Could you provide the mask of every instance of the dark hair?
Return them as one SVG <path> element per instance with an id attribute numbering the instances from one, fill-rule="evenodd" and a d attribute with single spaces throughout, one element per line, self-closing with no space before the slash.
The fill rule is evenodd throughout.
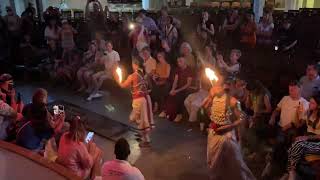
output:
<path id="1" fill-rule="evenodd" d="M 292 80 L 291 82 L 290 80 L 289 86 L 296 86 L 300 88 L 301 87 L 301 83 L 300 82 L 296 80 Z"/>
<path id="2" fill-rule="evenodd" d="M 116 155 L 116 159 L 121 160 L 127 160 L 127 159 L 131 152 L 130 153 L 130 148 L 129 144 L 126 139 L 122 138 L 120 139 L 116 142 L 114 150 L 114 154 Z"/>
<path id="3" fill-rule="evenodd" d="M 168 16 L 167 19 L 168 21 L 169 19 L 170 24 L 173 24 L 173 17 L 172 16 Z"/>
<path id="4" fill-rule="evenodd" d="M 32 104 L 29 112 L 27 116 L 27 117 L 31 122 L 31 124 L 34 130 L 37 135 L 40 135 L 44 133 L 48 133 L 51 135 L 52 135 L 54 131 L 49 122 L 51 117 L 49 113 L 45 104 Z"/>
<path id="5" fill-rule="evenodd" d="M 320 98 L 319 94 L 317 95 L 315 95 L 310 98 L 310 99 L 314 99 L 317 104 L 316 110 L 310 110 L 309 114 L 308 115 L 308 119 L 307 124 L 311 126 L 312 126 L 313 129 L 315 129 L 320 120 Z M 313 111 L 317 111 L 315 122 L 314 120 L 313 122 L 309 120 L 309 118 L 313 113 Z"/>
<path id="6" fill-rule="evenodd" d="M 35 105 L 42 105 L 44 101 L 43 102 L 44 98 L 47 98 L 48 94 L 46 90 L 42 88 L 38 88 L 34 93 L 32 99 L 32 103 Z"/>
<path id="7" fill-rule="evenodd" d="M 318 66 L 318 65 L 314 63 L 311 63 L 307 64 L 307 67 L 310 66 L 312 66 L 315 71 L 316 69 L 317 73 L 319 71 Z"/>
<path id="8" fill-rule="evenodd" d="M 152 52 L 151 51 L 151 50 L 149 46 L 146 46 L 142 48 L 141 52 L 144 51 Z"/>

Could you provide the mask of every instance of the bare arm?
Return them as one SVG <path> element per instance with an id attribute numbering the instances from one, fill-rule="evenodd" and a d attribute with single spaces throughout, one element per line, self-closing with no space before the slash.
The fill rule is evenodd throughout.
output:
<path id="1" fill-rule="evenodd" d="M 132 83 L 132 75 L 131 75 L 122 83 L 120 83 L 120 87 L 123 88 L 128 88 Z"/>
<path id="2" fill-rule="evenodd" d="M 174 81 L 172 86 L 171 91 L 175 90 L 177 86 L 178 79 L 178 75 L 175 75 Z"/>
<path id="3" fill-rule="evenodd" d="M 269 123 L 270 125 L 274 125 L 275 124 L 275 120 L 278 115 L 280 114 L 281 110 L 278 106 L 273 112 L 270 119 Z"/>
<path id="4" fill-rule="evenodd" d="M 176 91 L 177 93 L 182 91 L 190 87 L 190 86 L 192 82 L 192 78 L 190 76 L 187 80 L 187 83 L 182 87 L 178 89 L 176 89 Z"/>
<path id="5" fill-rule="evenodd" d="M 269 97 L 266 95 L 264 97 L 264 102 L 266 109 L 266 113 L 270 113 L 272 110 L 272 109 Z"/>

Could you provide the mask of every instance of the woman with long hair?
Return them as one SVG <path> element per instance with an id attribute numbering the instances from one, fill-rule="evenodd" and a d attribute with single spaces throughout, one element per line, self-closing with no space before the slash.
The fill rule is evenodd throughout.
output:
<path id="1" fill-rule="evenodd" d="M 62 29 L 58 26 L 57 19 L 55 18 L 51 18 L 53 19 L 50 19 L 45 29 L 44 34 L 45 38 L 47 41 L 48 44 L 49 40 L 54 40 L 56 43 L 59 39 L 59 34 L 61 30 Z"/>
<path id="2" fill-rule="evenodd" d="M 80 177 L 84 179 L 91 178 L 89 179 L 94 179 L 96 175 L 100 175 L 102 152 L 96 145 L 93 141 L 85 142 L 86 134 L 86 130 L 84 122 L 78 116 L 73 119 L 71 123 L 69 132 L 64 133 L 60 139 L 58 153 L 58 157 L 56 161 L 60 164 L 64 166 L 72 171 Z"/>
<path id="3" fill-rule="evenodd" d="M 147 81 L 145 78 L 145 74 L 143 68 L 143 59 L 134 59 L 132 62 L 133 73 L 122 83 L 120 81 L 120 87 L 123 88 L 131 87 L 132 99 L 133 97 L 132 106 L 132 111 L 130 115 L 130 121 L 134 122 L 138 124 L 138 128 L 142 137 L 142 142 L 138 145 L 141 147 L 150 147 L 150 141 L 151 143 L 150 134 L 151 130 L 154 128 L 154 124 L 151 99 L 148 92 L 148 86 Z"/>
<path id="4" fill-rule="evenodd" d="M 289 174 L 285 174 L 284 176 L 289 176 L 289 179 L 295 179 L 297 175 L 296 170 L 296 169 L 300 162 L 308 156 L 311 157 L 314 155 L 320 155 L 320 100 L 320 96 L 313 96 L 310 100 L 309 108 L 309 112 L 307 114 L 306 120 L 302 121 L 300 121 L 300 125 L 304 123 L 307 125 L 307 132 L 306 136 L 301 136 L 296 138 L 296 140 L 292 145 L 288 151 L 288 170 Z M 298 112 L 299 119 L 303 119 L 302 109 Z"/>

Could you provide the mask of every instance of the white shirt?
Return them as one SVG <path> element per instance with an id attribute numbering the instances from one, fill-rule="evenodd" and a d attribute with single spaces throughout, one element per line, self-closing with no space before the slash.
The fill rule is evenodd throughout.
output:
<path id="1" fill-rule="evenodd" d="M 112 52 L 105 51 L 104 56 L 103 54 L 102 60 L 104 63 L 106 70 L 109 70 L 114 67 L 114 65 L 120 61 L 120 57 L 118 52 L 114 50 L 110 51 Z"/>
<path id="2" fill-rule="evenodd" d="M 131 166 L 127 161 L 117 160 L 113 160 L 111 161 L 105 162 L 102 167 L 102 180 L 143 180 L 145 179 L 140 170 L 135 167 Z"/>
<path id="3" fill-rule="evenodd" d="M 15 112 L 13 108 L 9 105 L 3 101 L 1 99 L 0 102 L 0 139 L 2 140 L 6 138 L 7 137 L 6 130 L 6 129 L 10 123 L 10 122 L 7 118 L 7 117 L 12 116 Z"/>
<path id="4" fill-rule="evenodd" d="M 294 100 L 289 96 L 284 96 L 278 104 L 277 107 L 280 108 L 281 112 L 279 125 L 282 127 L 283 127 L 290 124 L 291 123 L 296 123 L 297 121 L 297 109 L 299 106 L 299 101 L 302 106 L 303 104 L 304 113 L 305 115 L 309 107 L 309 103 L 303 98 L 302 97 L 298 100 Z"/>
<path id="5" fill-rule="evenodd" d="M 60 26 L 59 28 L 58 26 L 57 31 L 54 31 L 54 27 L 53 29 L 50 29 L 48 26 L 45 28 L 44 35 L 47 39 L 48 38 L 56 40 L 59 39 L 59 33 L 61 30 Z"/>

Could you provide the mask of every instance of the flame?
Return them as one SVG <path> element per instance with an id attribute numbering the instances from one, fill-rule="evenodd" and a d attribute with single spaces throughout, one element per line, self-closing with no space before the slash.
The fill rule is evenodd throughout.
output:
<path id="1" fill-rule="evenodd" d="M 208 68 L 205 68 L 205 73 L 209 80 L 212 81 L 214 80 L 217 81 L 219 80 L 215 73 L 212 69 Z"/>
<path id="2" fill-rule="evenodd" d="M 129 29 L 132 30 L 135 28 L 135 25 L 132 23 L 129 24 Z"/>
<path id="3" fill-rule="evenodd" d="M 122 81 L 122 71 L 120 67 L 117 67 L 116 72 L 119 78 L 119 83 L 123 82 Z"/>

